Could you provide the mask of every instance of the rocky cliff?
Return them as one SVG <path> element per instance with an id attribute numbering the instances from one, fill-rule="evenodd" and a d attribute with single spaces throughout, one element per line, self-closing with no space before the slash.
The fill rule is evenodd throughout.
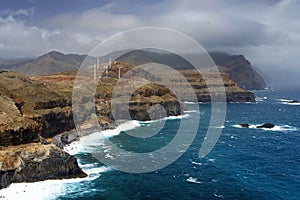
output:
<path id="1" fill-rule="evenodd" d="M 266 84 L 261 74 L 258 73 L 252 66 L 249 60 L 248 60 L 242 55 L 231 55 L 224 53 L 210 53 L 211 56 L 216 64 L 217 64 L 220 71 L 228 74 L 230 79 L 234 81 L 240 87 L 247 90 L 262 90 L 266 88 Z"/>
<path id="2" fill-rule="evenodd" d="M 31 182 L 52 179 L 77 178 L 80 177 L 84 177 L 88 176 L 78 167 L 78 164 L 76 158 L 63 151 L 59 148 L 52 144 L 31 143 L 31 144 L 6 147 L 0 147 L 0 189 L 7 187 L 10 183 L 25 182 Z"/>

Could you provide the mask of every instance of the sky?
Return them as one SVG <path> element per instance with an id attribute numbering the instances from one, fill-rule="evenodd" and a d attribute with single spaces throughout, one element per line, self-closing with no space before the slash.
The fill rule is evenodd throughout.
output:
<path id="1" fill-rule="evenodd" d="M 272 85 L 300 86 L 300 70 L 298 58 L 300 58 L 300 0 L 254 0 L 250 1 L 238 0 L 125 0 L 41 0 L 25 0 L 21 1 L 13 0 L 0 0 L 0 58 L 33 57 L 41 55 L 49 51 L 54 50 L 69 53 L 87 54 L 102 41 L 114 34 L 135 28 L 154 26 L 173 29 L 181 32 L 191 37 L 201 44 L 208 51 L 220 51 L 235 54 L 242 54 L 255 65 Z"/>

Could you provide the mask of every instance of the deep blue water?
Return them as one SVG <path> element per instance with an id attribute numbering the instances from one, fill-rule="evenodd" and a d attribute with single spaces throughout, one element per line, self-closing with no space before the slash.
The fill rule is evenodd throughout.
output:
<path id="1" fill-rule="evenodd" d="M 270 91 L 259 91 L 255 93 L 257 97 L 257 103 L 228 103 L 226 119 L 222 133 L 217 143 L 208 156 L 202 159 L 198 158 L 198 153 L 207 129 L 210 113 L 210 104 L 188 104 L 189 110 L 193 110 L 199 105 L 200 113 L 188 112 L 188 118 L 167 120 L 166 124 L 159 134 L 149 139 L 137 139 L 129 136 L 122 132 L 118 135 L 111 138 L 114 143 L 128 151 L 147 152 L 158 149 L 167 144 L 175 136 L 180 120 L 193 120 L 194 116 L 200 114 L 201 118 L 198 133 L 188 150 L 177 160 L 165 168 L 153 172 L 138 174 L 121 172 L 108 167 L 103 170 L 103 165 L 89 153 L 98 148 L 106 148 L 105 145 L 99 146 L 95 145 L 88 150 L 76 154 L 83 168 L 95 172 L 90 174 L 94 179 L 73 183 L 67 183 L 63 194 L 57 194 L 57 199 L 183 199 L 300 199 L 300 105 L 287 105 L 285 99 L 290 100 L 296 99 L 300 100 L 300 90 L 284 91 L 286 92 Z M 265 130 L 253 128 L 245 129 L 236 126 L 241 123 L 248 123 L 254 125 L 262 124 L 267 122 L 273 123 L 277 126 L 270 130 Z M 142 132 L 146 130 L 155 129 L 159 122 L 142 123 L 141 126 L 129 131 Z M 110 153 L 108 148 L 106 153 Z M 188 127 L 186 129 L 188 135 Z"/>

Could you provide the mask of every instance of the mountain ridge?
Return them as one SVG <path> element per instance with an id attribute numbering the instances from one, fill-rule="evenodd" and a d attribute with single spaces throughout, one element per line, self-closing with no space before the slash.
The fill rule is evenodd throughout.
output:
<path id="1" fill-rule="evenodd" d="M 71 54 L 66 54 L 56 51 L 51 51 L 35 59 L 18 62 L 14 62 L 10 65 L 6 63 L 4 68 L 0 61 L 0 69 L 7 69 L 30 76 L 46 75 L 66 71 L 78 70 L 81 64 L 87 55 Z M 227 53 L 219 52 L 210 52 L 209 54 L 221 72 L 228 74 L 230 79 L 237 83 L 238 86 L 247 90 L 261 90 L 266 88 L 266 84 L 264 79 L 252 66 L 250 61 L 246 59 L 244 55 L 231 55 Z M 122 55 L 115 60 L 132 64 L 133 65 L 139 65 L 152 62 L 170 66 L 177 70 L 184 70 L 195 69 L 192 65 L 183 58 L 175 54 L 158 52 L 146 50 L 133 50 Z M 115 52 L 101 57 L 101 60 L 108 60 L 110 56 Z"/>

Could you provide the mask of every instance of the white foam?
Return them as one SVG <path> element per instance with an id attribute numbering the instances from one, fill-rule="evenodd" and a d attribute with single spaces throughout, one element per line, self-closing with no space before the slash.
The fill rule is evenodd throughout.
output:
<path id="1" fill-rule="evenodd" d="M 135 120 L 130 120 L 132 121 L 127 121 L 121 124 L 114 129 L 110 129 L 104 130 L 100 132 L 95 132 L 80 138 L 80 141 L 72 143 L 69 145 L 65 147 L 65 150 L 71 154 L 74 155 L 73 153 L 84 152 L 89 152 L 96 148 L 104 144 L 102 143 L 103 139 L 113 137 L 119 135 L 122 131 L 126 131 L 134 129 L 141 126 L 140 122 Z"/>
<path id="2" fill-rule="evenodd" d="M 79 182 L 93 180 L 99 177 L 89 177 L 85 178 L 68 179 L 60 180 L 49 180 L 31 183 L 16 183 L 12 184 L 7 188 L 1 190 L 0 193 L 1 199 L 11 199 L 9 200 L 18 199 L 38 199 L 51 199 L 56 199 L 57 195 L 59 194 L 63 195 L 65 191 L 66 193 L 66 185 L 72 183 L 77 183 Z"/>
<path id="3" fill-rule="evenodd" d="M 192 161 L 192 164 L 200 166 L 204 164 L 201 163 L 197 163 L 199 162 Z"/>
<path id="4" fill-rule="evenodd" d="M 0 192 L 1 199 L 9 200 L 22 199 L 33 199 L 31 200 L 38 199 L 42 200 L 45 199 L 56 199 L 58 195 L 63 195 L 67 192 L 70 192 L 68 185 L 81 182 L 87 181 L 91 181 L 97 179 L 101 174 L 112 170 L 112 168 L 107 166 L 95 167 L 96 163 L 90 164 L 80 165 L 85 173 L 88 174 L 88 177 L 84 178 L 65 179 L 61 180 L 49 180 L 30 183 L 16 183 L 12 184 L 7 188 L 1 189 Z M 76 186 L 72 188 L 76 192 Z"/>
<path id="5" fill-rule="evenodd" d="M 209 127 L 220 129 L 224 129 L 226 127 L 223 125 L 221 126 L 211 126 Z"/>
<path id="6" fill-rule="evenodd" d="M 192 104 L 190 105 L 198 104 L 198 102 L 192 102 L 186 101 L 183 103 L 188 104 Z"/>
<path id="7" fill-rule="evenodd" d="M 90 168 L 84 169 L 83 167 L 83 171 L 90 176 L 93 175 L 100 175 L 102 173 L 108 172 L 113 170 L 113 168 L 105 166 L 100 166 L 102 167 Z"/>
<path id="8" fill-rule="evenodd" d="M 169 120 L 180 119 L 187 118 L 191 115 L 187 114 L 182 114 L 184 115 L 173 116 L 165 117 L 164 120 Z"/>
<path id="9" fill-rule="evenodd" d="M 281 104 L 288 105 L 295 105 L 299 106 L 300 104 L 300 102 L 297 102 L 293 103 L 291 102 L 295 100 L 291 99 L 276 99 L 277 102 L 278 100 Z"/>
<path id="10" fill-rule="evenodd" d="M 138 123 L 143 124 L 148 124 L 164 121 L 169 120 L 182 119 L 190 117 L 190 115 L 188 114 L 182 114 L 184 115 L 171 116 L 160 119 L 154 120 L 145 121 L 141 121 Z"/>
<path id="11" fill-rule="evenodd" d="M 201 113 L 197 110 L 186 110 L 188 111 L 184 111 L 184 113 Z"/>
<path id="12" fill-rule="evenodd" d="M 200 180 L 199 182 L 197 178 L 190 177 L 185 181 L 192 183 L 201 184 L 202 183 Z"/>
<path id="13" fill-rule="evenodd" d="M 291 99 L 276 99 L 276 101 L 286 102 L 293 101 Z"/>
<path id="14" fill-rule="evenodd" d="M 130 120 L 132 121 L 128 121 L 119 125 L 116 129 L 120 131 L 120 132 L 122 131 L 126 131 L 134 129 L 138 127 L 140 127 L 140 122 L 136 120 Z"/>
<path id="15" fill-rule="evenodd" d="M 64 147 L 64 151 L 65 151 L 72 155 L 78 154 L 78 153 L 83 151 L 84 147 L 82 144 L 83 143 L 79 140 L 80 141 L 75 141 L 70 144 L 69 144 Z"/>
<path id="16" fill-rule="evenodd" d="M 300 105 L 300 101 L 298 104 L 298 102 L 296 103 L 286 102 L 281 103 L 287 105 L 299 106 Z"/>
<path id="17" fill-rule="evenodd" d="M 263 97 L 256 97 L 255 100 L 259 102 L 269 99 L 265 96 Z"/>

